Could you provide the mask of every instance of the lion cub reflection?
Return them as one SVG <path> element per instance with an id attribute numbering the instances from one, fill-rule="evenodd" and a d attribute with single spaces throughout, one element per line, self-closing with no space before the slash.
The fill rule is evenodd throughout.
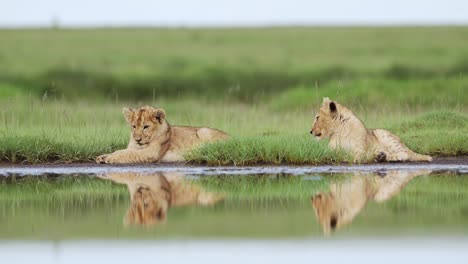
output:
<path id="1" fill-rule="evenodd" d="M 418 170 L 409 172 L 397 171 L 386 171 L 382 176 L 370 175 L 357 175 L 348 180 L 343 183 L 335 184 L 330 184 L 330 191 L 326 193 L 322 192 L 311 197 L 311 201 L 317 218 L 322 227 L 324 233 L 327 234 L 352 222 L 355 218 L 370 200 L 378 202 L 383 202 L 398 194 L 411 179 L 417 176 L 430 174 L 431 170 Z"/>
<path id="2" fill-rule="evenodd" d="M 210 192 L 203 191 L 199 186 L 185 181 L 184 175 L 177 173 L 154 173 L 150 174 L 140 173 L 108 173 L 100 178 L 109 179 L 117 183 L 127 184 L 131 199 L 129 208 L 123 223 L 127 225 L 141 225 L 148 226 L 157 224 L 165 221 L 167 217 L 167 212 L 170 207 L 193 205 L 201 205 L 208 206 L 213 205 L 224 199 L 224 195 Z"/>

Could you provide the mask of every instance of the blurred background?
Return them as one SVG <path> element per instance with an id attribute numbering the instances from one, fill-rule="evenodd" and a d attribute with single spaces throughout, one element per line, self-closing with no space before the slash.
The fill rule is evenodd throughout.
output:
<path id="1" fill-rule="evenodd" d="M 467 127 L 468 79 L 468 2 L 459 0 L 406 1 L 402 0 L 388 1 L 379 0 L 317 1 L 296 0 L 286 1 L 247 0 L 229 1 L 204 0 L 200 1 L 153 1 L 147 0 L 117 1 L 1 0 L 0 8 L 0 93 L 2 132 L 5 146 L 10 141 L 34 142 L 40 146 L 61 146 L 76 141 L 89 142 L 96 138 L 112 149 L 125 144 L 127 129 L 120 113 L 121 107 L 148 104 L 166 108 L 171 123 L 214 126 L 236 135 L 258 135 L 288 132 L 302 135 L 310 129 L 314 113 L 325 96 L 335 99 L 356 111 L 368 125 L 400 128 L 402 118 L 428 112 L 433 113 L 422 120 L 445 126 Z M 17 156 L 19 145 L 15 145 L 2 156 Z M 82 153 L 90 150 L 78 148 L 77 152 Z M 454 154 L 466 151 L 458 149 L 450 153 Z M 439 149 L 432 149 L 435 153 L 444 152 Z M 70 140 L 69 129 L 74 136 Z"/>
<path id="2" fill-rule="evenodd" d="M 423 105 L 438 103 L 457 103 L 455 93 L 460 89 L 466 89 L 466 82 L 461 82 L 468 70 L 468 2 L 455 0 L 413 1 L 304 1 L 225 1 L 205 0 L 196 2 L 179 0 L 175 1 L 70 1 L 46 0 L 41 2 L 24 0 L 14 1 L 3 0 L 0 19 L 0 96 L 23 94 L 71 99 L 94 99 L 144 100 L 150 97 L 198 97 L 246 102 L 275 97 L 274 104 L 279 107 L 310 107 L 310 97 L 319 93 L 334 97 L 344 94 L 351 100 L 406 100 Z M 419 92 L 438 92 L 440 99 L 426 100 Z"/>

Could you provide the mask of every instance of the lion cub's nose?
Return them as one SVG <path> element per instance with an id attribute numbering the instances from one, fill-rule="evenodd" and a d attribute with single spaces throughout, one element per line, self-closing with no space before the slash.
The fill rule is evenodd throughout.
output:
<path id="1" fill-rule="evenodd" d="M 141 138 L 137 139 L 135 139 L 139 144 L 142 139 L 143 138 Z"/>

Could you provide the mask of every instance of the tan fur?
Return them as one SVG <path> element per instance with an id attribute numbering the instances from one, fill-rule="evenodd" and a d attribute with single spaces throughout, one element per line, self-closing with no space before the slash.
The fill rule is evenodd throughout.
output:
<path id="1" fill-rule="evenodd" d="M 183 154 L 203 143 L 226 139 L 230 136 L 222 131 L 206 127 L 172 126 L 166 121 L 166 112 L 162 109 L 158 109 L 148 106 L 146 106 L 136 110 L 124 108 L 123 113 L 131 129 L 131 133 L 129 143 L 127 149 L 115 151 L 114 153 L 102 155 L 96 158 L 96 163 L 138 163 L 161 162 L 180 162 L 184 161 Z"/>
<path id="2" fill-rule="evenodd" d="M 166 173 L 154 173 L 150 174 L 138 173 L 110 173 L 102 176 L 100 178 L 109 179 L 117 183 L 127 184 L 130 195 L 130 205 L 124 220 L 125 225 L 138 225 L 149 226 L 165 222 L 167 217 L 167 212 L 170 207 L 196 205 L 211 206 L 223 200 L 225 195 L 221 194 L 203 191 L 200 187 L 192 183 L 187 182 L 183 174 L 171 172 Z"/>
<path id="3" fill-rule="evenodd" d="M 342 183 L 338 184 L 331 184 L 329 193 L 319 193 L 311 197 L 311 201 L 318 221 L 322 227 L 323 233 L 328 234 L 332 231 L 339 229 L 351 223 L 354 219 L 361 211 L 369 201 L 383 202 L 393 197 L 399 193 L 410 180 L 417 176 L 430 174 L 431 170 L 421 170 L 409 172 L 397 171 L 387 171 L 384 176 L 370 175 L 356 175 Z"/>
<path id="4" fill-rule="evenodd" d="M 356 117 L 353 112 L 342 105 L 327 98 L 324 98 L 323 103 L 316 117 L 312 128 L 310 132 L 318 139 L 329 138 L 329 147 L 334 149 L 341 148 L 353 154 L 355 162 L 382 161 L 433 161 L 431 156 L 418 154 L 409 149 L 397 136 L 383 129 L 367 129 L 361 120 Z"/>

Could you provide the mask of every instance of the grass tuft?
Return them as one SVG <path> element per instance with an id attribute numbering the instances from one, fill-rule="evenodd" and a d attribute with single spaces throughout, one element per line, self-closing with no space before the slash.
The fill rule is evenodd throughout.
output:
<path id="1" fill-rule="evenodd" d="M 215 165 L 244 165 L 267 164 L 294 164 L 298 165 L 307 164 L 315 165 L 324 164 L 333 164 L 350 161 L 349 157 L 343 153 L 330 150 L 325 142 L 318 142 L 309 136 L 293 135 L 282 135 L 280 136 L 256 136 L 236 138 L 227 141 L 210 144 L 205 145 L 189 153 L 185 158 L 190 162 L 198 164 Z"/>

